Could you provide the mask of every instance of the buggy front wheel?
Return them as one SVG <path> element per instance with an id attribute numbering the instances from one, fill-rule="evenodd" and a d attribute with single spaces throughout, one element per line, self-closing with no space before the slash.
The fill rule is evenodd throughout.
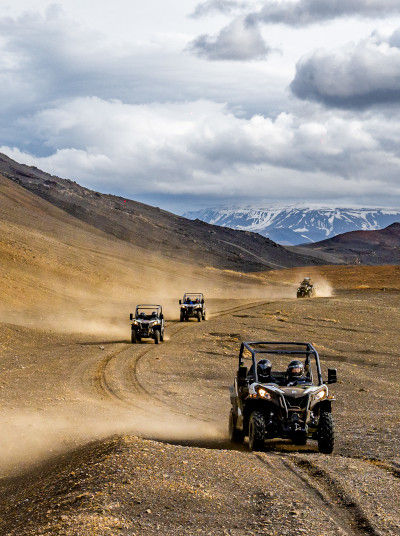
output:
<path id="1" fill-rule="evenodd" d="M 262 450 L 264 446 L 265 428 L 265 419 L 263 414 L 259 411 L 253 411 L 250 417 L 249 426 L 249 449 L 252 451 Z"/>
<path id="2" fill-rule="evenodd" d="M 327 412 L 322 412 L 320 415 L 317 433 L 318 444 L 318 448 L 321 453 L 330 454 L 332 453 L 334 446 L 334 423 L 332 414 Z"/>
<path id="3" fill-rule="evenodd" d="M 198 312 L 197 315 L 198 322 L 201 322 L 202 318 L 201 312 Z"/>
<path id="4" fill-rule="evenodd" d="M 160 340 L 160 332 L 157 328 L 157 330 L 155 330 L 154 337 L 155 344 L 159 344 Z"/>
<path id="5" fill-rule="evenodd" d="M 132 344 L 136 344 L 137 342 L 137 338 L 136 333 L 134 329 L 132 329 L 131 332 L 131 342 Z"/>

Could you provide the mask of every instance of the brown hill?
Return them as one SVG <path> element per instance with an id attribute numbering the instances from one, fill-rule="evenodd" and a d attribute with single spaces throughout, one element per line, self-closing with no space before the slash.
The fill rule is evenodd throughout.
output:
<path id="1" fill-rule="evenodd" d="M 400 264 L 400 223 L 396 222 L 381 230 L 369 231 L 355 231 L 341 234 L 329 239 L 295 248 L 291 251 L 313 254 L 330 263 L 355 264 L 375 265 L 394 264 Z"/>
<path id="2" fill-rule="evenodd" d="M 21 186 L 78 219 L 112 236 L 168 258 L 200 265 L 246 272 L 260 271 L 265 269 L 322 264 L 318 259 L 291 251 L 256 233 L 234 230 L 205 223 L 198 220 L 193 221 L 154 207 L 116 196 L 99 193 L 83 187 L 75 182 L 50 175 L 33 167 L 19 164 L 6 156 L 0 153 L 0 173 Z"/>
<path id="3" fill-rule="evenodd" d="M 0 320 L 39 324 L 46 318 L 47 325 L 73 330 L 82 328 L 84 319 L 96 329 L 101 329 L 101 318 L 109 320 L 111 311 L 126 320 L 126 316 L 133 304 L 142 300 L 159 300 L 174 299 L 174 312 L 177 308 L 176 298 L 189 288 L 201 289 L 209 295 L 217 297 L 225 289 L 234 297 L 259 295 L 266 291 L 264 282 L 256 275 L 221 270 L 163 257 L 153 252 L 112 236 L 80 220 L 0 175 Z"/>

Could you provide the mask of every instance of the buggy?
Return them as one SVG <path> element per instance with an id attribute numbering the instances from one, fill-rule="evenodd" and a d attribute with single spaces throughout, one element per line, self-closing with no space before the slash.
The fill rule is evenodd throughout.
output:
<path id="1" fill-rule="evenodd" d="M 307 278 L 304 278 L 297 290 L 297 298 L 304 298 L 306 297 L 311 298 L 315 293 L 314 285 L 311 282 L 310 277 L 305 277 Z"/>
<path id="2" fill-rule="evenodd" d="M 308 439 L 317 439 L 320 452 L 328 454 L 334 450 L 334 424 L 332 414 L 332 402 L 334 398 L 329 395 L 327 384 L 337 383 L 336 369 L 328 369 L 327 383 L 323 381 L 319 355 L 311 343 L 283 342 L 243 342 L 240 347 L 238 373 L 230 390 L 231 409 L 229 419 L 229 434 L 231 442 L 241 442 L 248 436 L 250 450 L 263 450 L 265 439 L 280 438 L 291 439 L 295 444 L 302 445 L 306 444 Z M 288 381 L 287 372 L 275 371 L 273 362 L 269 380 L 261 382 L 257 369 L 260 361 L 272 357 L 278 362 L 289 357 L 304 360 L 304 377 L 298 381 Z M 245 360 L 249 361 L 250 369 L 246 365 Z"/>
<path id="3" fill-rule="evenodd" d="M 156 344 L 164 340 L 164 317 L 161 305 L 143 304 L 136 306 L 135 314 L 130 313 L 131 329 L 131 341 L 133 344 L 141 342 L 142 338 L 153 338 Z"/>
<path id="4" fill-rule="evenodd" d="M 183 299 L 184 300 L 179 300 L 180 308 L 180 322 L 187 321 L 191 318 L 197 318 L 198 322 L 201 322 L 201 320 L 206 320 L 206 310 L 204 297 L 202 293 L 185 293 Z"/>

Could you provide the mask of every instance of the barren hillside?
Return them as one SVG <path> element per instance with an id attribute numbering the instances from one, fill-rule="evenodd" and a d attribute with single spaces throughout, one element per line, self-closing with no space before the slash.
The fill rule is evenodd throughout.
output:
<path id="1" fill-rule="evenodd" d="M 150 251 L 178 261 L 224 269 L 230 269 L 243 272 L 257 271 L 274 268 L 321 264 L 318 260 L 308 256 L 291 252 L 259 234 L 214 226 L 197 220 L 193 221 L 154 207 L 116 196 L 102 194 L 85 188 L 74 182 L 53 176 L 31 167 L 19 164 L 4 155 L 0 155 L 0 171 L 3 175 L 78 219 L 112 236 Z"/>

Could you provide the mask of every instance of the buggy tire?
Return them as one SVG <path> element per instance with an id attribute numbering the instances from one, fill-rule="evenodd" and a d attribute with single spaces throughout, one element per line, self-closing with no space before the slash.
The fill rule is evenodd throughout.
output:
<path id="1" fill-rule="evenodd" d="M 132 344 L 136 344 L 138 341 L 135 330 L 133 328 L 131 331 L 131 342 Z"/>
<path id="2" fill-rule="evenodd" d="M 180 322 L 183 322 L 185 320 L 184 315 L 181 311 L 180 316 Z"/>
<path id="3" fill-rule="evenodd" d="M 265 429 L 265 419 L 263 414 L 259 411 L 253 411 L 250 417 L 249 424 L 249 449 L 252 451 L 256 451 L 263 450 L 264 445 Z"/>
<path id="4" fill-rule="evenodd" d="M 164 333 L 162 332 L 160 332 L 160 341 L 163 342 L 164 342 Z"/>
<path id="5" fill-rule="evenodd" d="M 160 340 L 160 332 L 157 328 L 157 330 L 155 330 L 154 337 L 155 344 L 159 344 Z"/>
<path id="6" fill-rule="evenodd" d="M 200 310 L 197 314 L 198 323 L 199 322 L 201 322 L 202 318 L 202 317 Z"/>
<path id="7" fill-rule="evenodd" d="M 334 448 L 334 422 L 332 414 L 327 412 L 322 412 L 320 415 L 318 427 L 317 432 L 318 448 L 321 453 L 327 454 L 331 454 Z"/>
<path id="8" fill-rule="evenodd" d="M 242 443 L 244 438 L 244 435 L 242 431 L 236 428 L 236 417 L 233 411 L 233 409 L 230 410 L 229 420 L 229 424 L 228 428 L 229 432 L 229 439 L 231 443 Z"/>

